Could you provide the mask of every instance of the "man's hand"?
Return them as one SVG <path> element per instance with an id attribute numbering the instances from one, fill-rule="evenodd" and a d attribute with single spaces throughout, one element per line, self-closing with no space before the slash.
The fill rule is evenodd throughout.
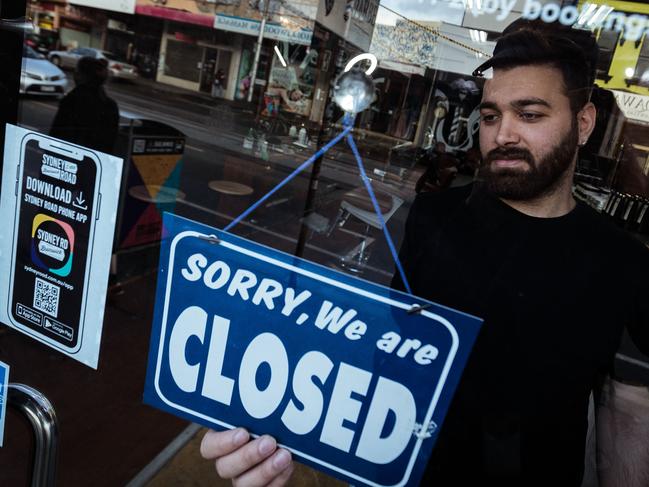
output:
<path id="1" fill-rule="evenodd" d="M 262 436 L 251 441 L 249 433 L 240 427 L 236 429 L 222 432 L 208 431 L 203 438 L 200 449 L 202 456 L 206 459 L 215 461 L 216 470 L 219 476 L 225 479 L 231 479 L 234 486 L 251 487 L 260 487 L 264 486 L 275 487 L 283 486 L 289 479 L 293 471 L 294 466 L 290 454 L 287 450 L 278 448 L 275 439 L 267 435 Z"/>

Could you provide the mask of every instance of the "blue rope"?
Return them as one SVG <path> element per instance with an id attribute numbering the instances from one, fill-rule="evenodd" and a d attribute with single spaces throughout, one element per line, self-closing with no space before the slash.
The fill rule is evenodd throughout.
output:
<path id="1" fill-rule="evenodd" d="M 413 295 L 411 289 L 403 268 L 392 240 L 390 234 L 375 196 L 369 179 L 366 174 L 362 160 L 357 147 L 351 135 L 347 135 L 347 141 L 353 152 L 356 159 L 360 174 L 364 184 L 372 202 L 375 211 L 380 223 L 393 258 L 403 283 L 409 295 Z"/>
<path id="2" fill-rule="evenodd" d="M 265 195 L 227 225 L 224 229 L 224 231 L 228 231 L 256 209 L 266 200 L 289 182 L 301 172 L 314 162 L 317 158 L 321 156 L 348 134 L 352 129 L 352 125 L 346 125 L 343 131 L 320 149 L 311 157 L 303 163 L 282 181 Z"/>
<path id="3" fill-rule="evenodd" d="M 398 270 L 403 283 L 408 293 L 412 296 L 412 292 L 396 250 L 384 220 L 370 182 L 366 174 L 360 153 L 350 133 L 353 127 L 354 116 L 346 114 L 343 120 L 344 130 L 316 152 L 315 154 L 303 163 L 282 181 L 226 226 L 223 230 L 228 231 L 256 209 L 271 196 L 284 186 L 341 140 L 345 137 L 355 156 L 361 177 L 372 202 L 376 214 L 380 223 L 396 266 Z"/>

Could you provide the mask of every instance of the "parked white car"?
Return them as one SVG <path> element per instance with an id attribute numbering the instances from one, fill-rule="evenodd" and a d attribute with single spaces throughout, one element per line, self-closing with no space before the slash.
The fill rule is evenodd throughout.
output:
<path id="1" fill-rule="evenodd" d="M 65 92 L 67 84 L 67 78 L 63 71 L 49 61 L 41 54 L 37 52 L 31 47 L 24 45 L 23 50 L 23 58 L 20 83 L 20 94 L 28 94 L 58 96 L 62 96 Z"/>
<path id="2" fill-rule="evenodd" d="M 86 56 L 98 59 L 105 59 L 108 63 L 109 76 L 113 78 L 133 80 L 138 77 L 138 75 L 136 67 L 118 58 L 113 54 L 109 52 L 94 48 L 81 47 L 65 51 L 51 51 L 48 56 L 52 63 L 62 68 L 75 69 L 80 58 Z"/>

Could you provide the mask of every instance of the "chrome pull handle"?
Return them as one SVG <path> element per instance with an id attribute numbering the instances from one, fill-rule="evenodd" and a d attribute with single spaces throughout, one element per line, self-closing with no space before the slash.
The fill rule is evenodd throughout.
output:
<path id="1" fill-rule="evenodd" d="M 25 416 L 32 426 L 34 432 L 35 442 L 34 464 L 31 487 L 55 487 L 55 482 L 59 435 L 58 422 L 54 408 L 48 399 L 37 390 L 23 384 L 9 383 L 7 394 L 7 404 Z"/>
<path id="2" fill-rule="evenodd" d="M 4 19 L 0 18 L 0 30 L 4 30 L 16 32 L 31 32 L 35 29 L 32 20 L 26 17 L 21 17 L 14 19 Z"/>

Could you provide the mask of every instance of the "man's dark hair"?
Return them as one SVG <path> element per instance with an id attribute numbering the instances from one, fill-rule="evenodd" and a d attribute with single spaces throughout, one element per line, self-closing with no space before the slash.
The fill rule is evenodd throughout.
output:
<path id="1" fill-rule="evenodd" d="M 516 22 L 508 27 L 497 42 L 493 56 L 474 71 L 474 75 L 480 76 L 488 68 L 509 69 L 521 66 L 540 65 L 548 65 L 557 69 L 562 73 L 564 85 L 573 113 L 579 112 L 589 100 L 594 81 L 597 55 L 597 44 L 590 34 L 561 26 L 525 21 L 527 22 Z"/>
<path id="2" fill-rule="evenodd" d="M 99 59 L 87 56 L 79 58 L 75 73 L 75 81 L 79 84 L 88 84 L 98 86 L 102 84 L 106 81 L 108 74 L 107 68 L 108 64 L 105 59 Z"/>

